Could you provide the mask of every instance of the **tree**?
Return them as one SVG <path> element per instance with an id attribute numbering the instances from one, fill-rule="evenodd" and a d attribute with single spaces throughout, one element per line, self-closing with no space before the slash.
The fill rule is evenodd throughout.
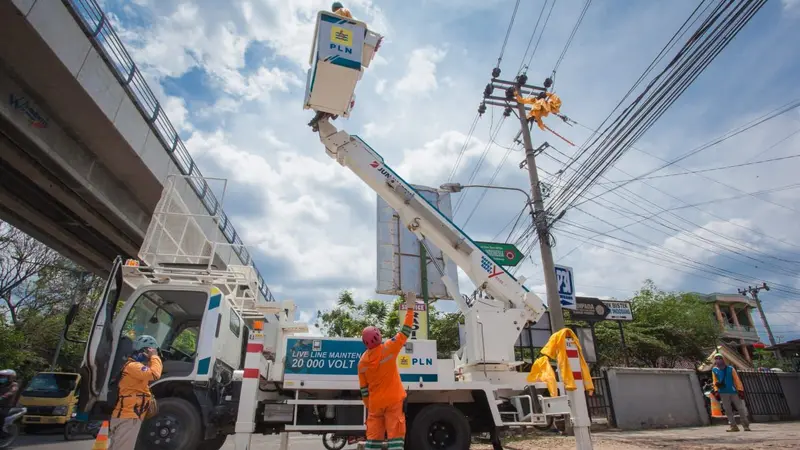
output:
<path id="1" fill-rule="evenodd" d="M 658 289 L 651 280 L 647 280 L 631 300 L 631 304 L 634 320 L 623 324 L 630 365 L 637 366 L 668 368 L 689 364 L 696 366 L 706 359 L 709 351 L 715 347 L 720 331 L 715 319 L 712 305 L 704 302 L 693 294 L 677 292 L 665 292 Z M 601 365 L 622 365 L 624 361 L 617 324 L 607 321 L 596 324 L 595 331 L 598 343 L 598 354 Z"/>
<path id="2" fill-rule="evenodd" d="M 0 222 L 0 324 L 0 340 L 3 344 L 0 350 L 0 368 L 15 368 L 23 380 L 30 378 L 36 372 L 47 369 L 54 355 L 64 324 L 65 315 L 73 303 L 79 304 L 79 311 L 69 333 L 79 339 L 85 339 L 88 335 L 93 318 L 93 307 L 103 287 L 103 280 L 99 279 L 47 247 L 4 222 Z M 83 345 L 66 342 L 61 350 L 56 369 L 71 371 L 78 370 L 83 356 Z"/>
<path id="3" fill-rule="evenodd" d="M 54 264 L 59 258 L 58 254 L 41 243 L 5 222 L 0 221 L 0 298 L 4 303 L 5 308 L 13 325 L 18 324 L 20 310 L 32 297 L 35 291 L 35 281 L 43 269 Z"/>
<path id="4" fill-rule="evenodd" d="M 360 337 L 364 327 L 372 325 L 380 329 L 383 336 L 394 336 L 401 326 L 399 308 L 404 299 L 398 297 L 391 303 L 386 303 L 379 300 L 368 300 L 360 304 L 356 303 L 350 291 L 341 291 L 336 307 L 330 310 L 317 312 L 317 326 L 325 336 L 348 337 Z M 429 339 L 437 341 L 437 353 L 440 358 L 449 358 L 451 354 L 459 349 L 458 323 L 463 323 L 463 316 L 460 312 L 448 313 L 438 311 L 431 303 L 428 316 L 430 333 Z"/>
<path id="5" fill-rule="evenodd" d="M 363 329 L 368 326 L 377 326 L 384 334 L 390 331 L 386 328 L 389 311 L 387 304 L 379 300 L 367 300 L 360 304 L 355 302 L 352 292 L 345 290 L 340 293 L 336 307 L 330 310 L 317 312 L 317 321 L 315 325 L 325 336 L 346 337 L 360 337 Z"/>

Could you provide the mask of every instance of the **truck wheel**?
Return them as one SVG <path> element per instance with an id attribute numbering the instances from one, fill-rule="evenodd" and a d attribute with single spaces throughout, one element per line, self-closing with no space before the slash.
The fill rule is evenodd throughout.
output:
<path id="1" fill-rule="evenodd" d="M 425 407 L 414 417 L 410 435 L 410 448 L 422 450 L 468 450 L 470 446 L 470 428 L 468 420 L 460 411 L 451 405 L 441 404 L 433 404 Z"/>
<path id="2" fill-rule="evenodd" d="M 195 450 L 199 447 L 202 434 L 201 419 L 193 404 L 186 400 L 176 397 L 158 399 L 158 411 L 155 416 L 143 422 L 137 441 L 136 450 Z"/>

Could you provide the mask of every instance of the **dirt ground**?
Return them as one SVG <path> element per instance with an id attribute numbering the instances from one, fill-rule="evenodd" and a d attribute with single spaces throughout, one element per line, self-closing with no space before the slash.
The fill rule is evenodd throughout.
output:
<path id="1" fill-rule="evenodd" d="M 660 449 L 705 450 L 752 449 L 756 450 L 771 449 L 800 449 L 800 422 L 786 422 L 782 423 L 756 423 L 751 426 L 752 432 L 726 433 L 727 425 L 718 425 L 707 427 L 640 431 L 636 432 L 619 432 L 609 431 L 592 433 L 593 450 L 651 450 Z M 535 439 L 504 442 L 504 448 L 510 450 L 549 449 L 558 450 L 575 450 L 575 441 L 572 437 L 544 435 Z M 472 445 L 474 449 L 489 450 L 492 446 L 480 445 Z"/>

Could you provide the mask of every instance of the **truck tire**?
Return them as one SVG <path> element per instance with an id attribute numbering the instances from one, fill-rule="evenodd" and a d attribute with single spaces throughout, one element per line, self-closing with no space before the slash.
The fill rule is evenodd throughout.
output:
<path id="1" fill-rule="evenodd" d="M 433 404 L 425 407 L 418 413 L 414 419 L 411 427 L 408 447 L 417 450 L 468 450 L 471 442 L 471 434 L 468 419 L 456 408 L 447 404 Z"/>
<path id="2" fill-rule="evenodd" d="M 136 450 L 195 450 L 199 447 L 202 434 L 201 418 L 194 405 L 189 401 L 176 397 L 158 399 L 158 411 L 155 416 L 143 422 L 137 441 Z"/>

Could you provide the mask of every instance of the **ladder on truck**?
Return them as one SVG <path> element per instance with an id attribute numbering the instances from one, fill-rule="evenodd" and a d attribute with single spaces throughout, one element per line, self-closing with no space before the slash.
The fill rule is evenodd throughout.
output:
<path id="1" fill-rule="evenodd" d="M 126 280 L 136 288 L 142 284 L 174 282 L 183 284 L 212 286 L 217 287 L 233 308 L 245 321 L 262 320 L 264 316 L 275 311 L 275 305 L 269 305 L 258 295 L 263 291 L 260 279 L 252 263 L 242 264 L 242 255 L 249 257 L 249 252 L 245 252 L 243 244 L 230 243 L 223 234 L 222 200 L 218 202 L 213 215 L 201 204 L 192 185 L 210 186 L 209 180 L 223 183 L 223 199 L 226 181 L 222 179 L 174 175 L 168 175 L 160 200 L 155 208 L 142 245 L 138 254 L 138 261 L 128 260 L 122 268 Z"/>

